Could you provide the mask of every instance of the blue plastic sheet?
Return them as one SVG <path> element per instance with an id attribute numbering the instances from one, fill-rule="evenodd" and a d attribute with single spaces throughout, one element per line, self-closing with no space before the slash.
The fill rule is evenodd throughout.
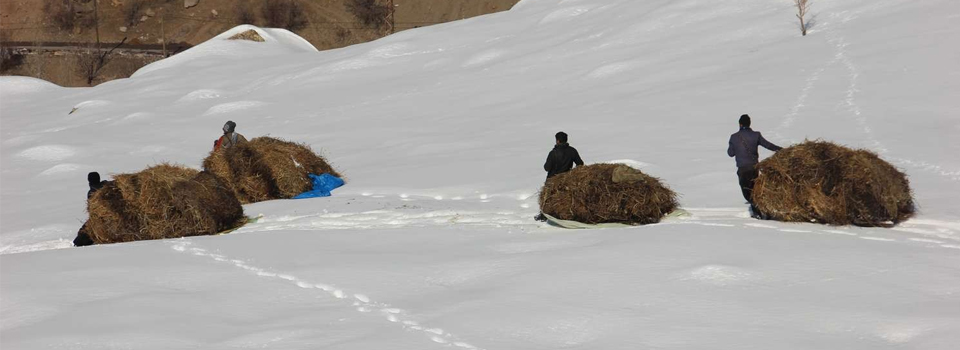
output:
<path id="1" fill-rule="evenodd" d="M 331 196 L 331 191 L 343 185 L 344 181 L 337 177 L 325 173 L 320 175 L 308 174 L 312 181 L 313 185 L 313 190 L 305 192 L 293 197 L 293 199 L 299 199 Z"/>

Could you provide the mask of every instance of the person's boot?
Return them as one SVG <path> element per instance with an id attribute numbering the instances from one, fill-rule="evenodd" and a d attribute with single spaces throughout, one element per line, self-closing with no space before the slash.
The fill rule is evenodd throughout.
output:
<path id="1" fill-rule="evenodd" d="M 546 222 L 547 220 L 546 216 L 541 212 L 536 217 L 535 215 L 535 220 L 538 221 L 542 222 Z"/>
<path id="2" fill-rule="evenodd" d="M 759 210 L 755 205 L 751 204 L 749 211 L 751 217 L 760 220 L 766 220 L 769 218 Z"/>

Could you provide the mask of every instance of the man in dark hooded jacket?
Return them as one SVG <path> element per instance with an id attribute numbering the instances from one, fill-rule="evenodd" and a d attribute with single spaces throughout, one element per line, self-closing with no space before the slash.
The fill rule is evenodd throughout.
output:
<path id="1" fill-rule="evenodd" d="M 567 144 L 568 136 L 565 132 L 558 132 L 555 136 L 556 142 L 555 146 L 548 155 L 544 168 L 547 173 L 547 179 L 570 170 L 575 166 L 583 166 L 584 163 L 576 149 Z"/>
<path id="2" fill-rule="evenodd" d="M 100 176 L 98 172 L 90 172 L 87 176 L 89 188 L 87 195 L 88 201 L 93 196 L 95 192 L 103 187 L 108 181 L 101 181 Z M 87 233 L 86 223 L 85 222 L 78 232 L 77 236 L 73 242 L 74 246 L 86 246 L 94 244 L 94 243 Z"/>
<path id="3" fill-rule="evenodd" d="M 236 132 L 235 131 L 236 127 L 236 123 L 232 121 L 227 121 L 222 129 L 224 133 L 219 139 L 215 141 L 214 146 L 215 151 L 222 149 L 226 150 L 230 148 L 247 142 L 246 138 L 242 135 Z"/>
<path id="4" fill-rule="evenodd" d="M 108 181 L 101 181 L 100 176 L 98 172 L 91 172 L 87 174 L 89 189 L 87 195 L 87 199 L 89 200 L 97 190 L 101 189 Z"/>
<path id="5" fill-rule="evenodd" d="M 754 212 L 755 217 L 761 215 L 754 205 L 752 197 L 752 192 L 756 178 L 760 175 L 757 166 L 759 159 L 758 146 L 762 146 L 767 149 L 774 152 L 778 151 L 782 148 L 768 141 L 758 132 L 754 131 L 750 128 L 751 122 L 750 118 L 746 113 L 740 117 L 739 122 L 740 130 L 730 136 L 728 148 L 727 152 L 729 157 L 735 157 L 736 164 L 738 168 L 737 173 L 742 194 Z"/>
<path id="6" fill-rule="evenodd" d="M 584 163 L 576 149 L 572 147 L 567 143 L 568 139 L 568 135 L 563 132 L 558 132 L 555 136 L 556 143 L 553 149 L 548 155 L 547 159 L 544 165 L 544 169 L 547 173 L 547 179 L 557 175 L 571 170 L 574 166 L 583 166 Z M 547 221 L 546 217 L 542 212 L 534 218 L 538 221 Z"/>

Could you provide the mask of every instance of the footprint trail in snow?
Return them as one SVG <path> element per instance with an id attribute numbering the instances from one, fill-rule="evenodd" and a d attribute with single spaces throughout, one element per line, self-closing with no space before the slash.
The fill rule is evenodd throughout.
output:
<path id="1" fill-rule="evenodd" d="M 275 279 L 290 283 L 307 290 L 318 290 L 331 297 L 342 300 L 361 313 L 377 313 L 387 321 L 395 324 L 407 330 L 421 333 L 433 342 L 468 350 L 483 350 L 483 349 L 461 340 L 456 336 L 440 328 L 423 325 L 411 317 L 407 311 L 374 300 L 365 294 L 352 293 L 330 284 L 307 281 L 292 275 L 253 266 L 240 259 L 233 259 L 224 255 L 211 252 L 206 249 L 194 246 L 192 242 L 182 239 L 172 242 L 171 246 L 174 251 L 212 259 L 217 262 L 232 265 L 260 277 Z"/>

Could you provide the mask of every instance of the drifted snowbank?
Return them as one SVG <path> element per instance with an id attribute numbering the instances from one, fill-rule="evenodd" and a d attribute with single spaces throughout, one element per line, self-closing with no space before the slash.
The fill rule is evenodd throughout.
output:
<path id="1" fill-rule="evenodd" d="M 316 48 L 306 40 L 285 29 L 275 28 L 261 28 L 247 24 L 243 24 L 222 33 L 207 41 L 169 58 L 149 64 L 135 72 L 131 77 L 139 77 L 148 75 L 155 71 L 183 65 L 191 68 L 200 69 L 211 62 L 222 64 L 229 61 L 258 59 L 268 57 L 317 52 Z M 228 40 L 233 36 L 249 30 L 255 31 L 263 38 L 265 42 L 258 42 L 243 40 Z M 200 59 L 204 62 L 196 62 Z"/>

